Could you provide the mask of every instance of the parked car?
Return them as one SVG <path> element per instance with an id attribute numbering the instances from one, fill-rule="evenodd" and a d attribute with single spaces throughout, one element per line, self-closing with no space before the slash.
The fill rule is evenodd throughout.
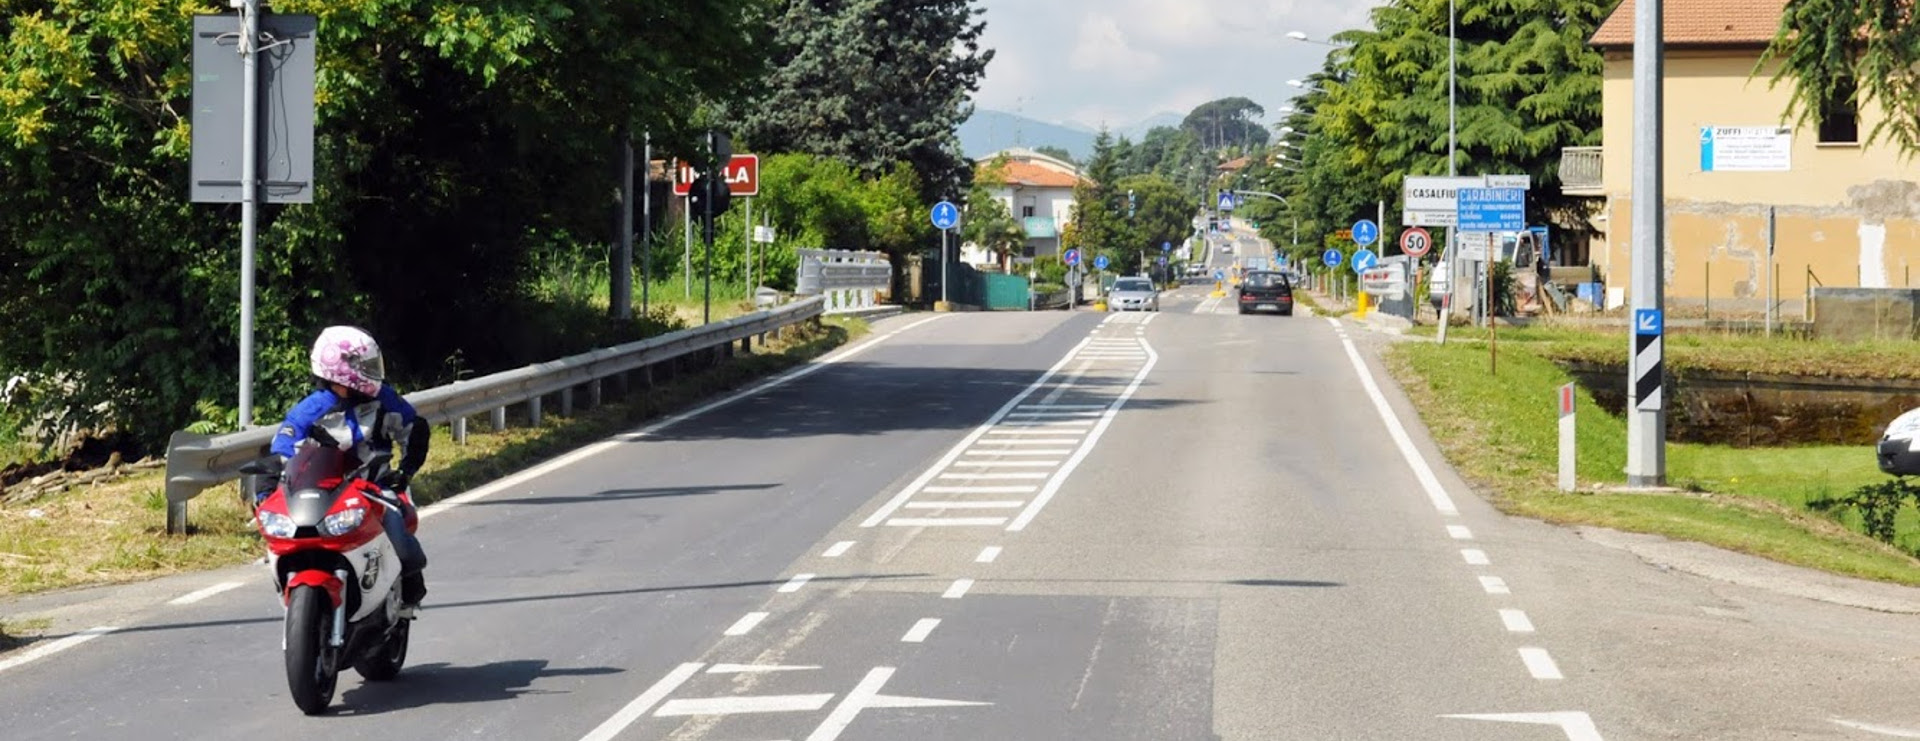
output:
<path id="1" fill-rule="evenodd" d="M 1118 277 L 1108 294 L 1107 303 L 1109 311 L 1127 311 L 1131 310 L 1150 311 L 1159 311 L 1158 293 L 1150 279 L 1142 276 Z"/>
<path id="2" fill-rule="evenodd" d="M 1258 311 L 1272 311 L 1289 316 L 1293 313 L 1294 304 L 1290 282 L 1284 273 L 1264 270 L 1246 272 L 1238 287 L 1238 311 L 1242 314 Z"/>

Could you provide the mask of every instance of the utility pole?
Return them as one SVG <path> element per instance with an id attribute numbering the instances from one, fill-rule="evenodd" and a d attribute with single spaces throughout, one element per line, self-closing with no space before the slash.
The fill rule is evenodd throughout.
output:
<path id="1" fill-rule="evenodd" d="M 621 207 L 616 245 L 616 253 L 610 283 L 610 306 L 615 319 L 624 320 L 632 319 L 631 296 L 634 201 L 635 190 L 633 178 L 634 158 L 630 128 L 623 125 L 620 130 L 620 169 Z"/>
<path id="2" fill-rule="evenodd" d="M 1665 448 L 1666 419 L 1662 394 L 1663 272 L 1664 206 L 1662 148 L 1663 100 L 1662 0 L 1639 0 L 1635 8 L 1635 30 L 1633 50 L 1633 106 L 1631 199 L 1632 301 L 1634 319 L 1629 329 L 1629 388 L 1627 472 L 1630 487 L 1657 487 L 1665 484 Z"/>
<path id="3" fill-rule="evenodd" d="M 643 212 L 641 273 L 642 291 L 642 317 L 646 316 L 649 311 L 648 305 L 649 301 L 652 235 L 651 230 L 651 150 L 650 131 L 643 133 L 642 208 Z"/>
<path id="4" fill-rule="evenodd" d="M 259 184 L 258 159 L 259 74 L 258 70 L 259 0 L 243 0 L 241 7 L 241 36 L 238 46 L 243 68 L 242 185 L 241 302 L 240 355 L 238 401 L 238 428 L 250 428 L 253 421 L 253 322 L 255 310 L 255 257 Z"/>

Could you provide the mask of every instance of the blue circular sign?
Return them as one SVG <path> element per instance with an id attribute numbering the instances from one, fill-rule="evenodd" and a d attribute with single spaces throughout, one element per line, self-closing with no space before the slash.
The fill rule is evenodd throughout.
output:
<path id="1" fill-rule="evenodd" d="M 933 206 L 930 213 L 932 224 L 937 228 L 943 230 L 952 229 L 959 222 L 959 212 L 956 206 L 950 202 L 943 200 Z"/>
<path id="2" fill-rule="evenodd" d="M 1322 254 L 1323 263 L 1330 267 L 1337 267 L 1344 261 L 1344 254 L 1338 249 L 1329 248 Z"/>
<path id="3" fill-rule="evenodd" d="M 1362 219 L 1351 226 L 1351 235 L 1354 242 L 1363 247 L 1373 244 L 1380 236 L 1379 228 L 1373 221 Z"/>
<path id="4" fill-rule="evenodd" d="M 1370 269 L 1376 266 L 1378 259 L 1376 255 L 1370 250 L 1362 248 L 1356 252 L 1352 262 L 1353 270 L 1357 273 Z"/>
<path id="5" fill-rule="evenodd" d="M 1080 251 L 1076 248 L 1070 248 L 1063 253 L 1063 261 L 1070 266 L 1077 266 L 1080 262 Z"/>
<path id="6" fill-rule="evenodd" d="M 1163 242 L 1162 247 L 1163 252 L 1170 251 L 1171 249 L 1171 242 Z"/>
<path id="7" fill-rule="evenodd" d="M 1222 269 L 1216 269 L 1213 273 L 1213 278 L 1217 281 L 1226 279 L 1226 272 Z"/>
<path id="8" fill-rule="evenodd" d="M 1096 269 L 1105 270 L 1109 264 L 1109 258 L 1105 255 L 1097 255 L 1094 259 L 1094 265 Z"/>
<path id="9" fill-rule="evenodd" d="M 1168 258 L 1164 255 L 1156 258 L 1159 265 L 1166 265 L 1168 262 Z"/>

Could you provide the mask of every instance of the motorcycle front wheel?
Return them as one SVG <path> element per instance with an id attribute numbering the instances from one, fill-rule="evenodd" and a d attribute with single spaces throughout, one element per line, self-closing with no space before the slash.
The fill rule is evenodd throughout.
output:
<path id="1" fill-rule="evenodd" d="M 286 620 L 285 663 L 289 689 L 296 705 L 308 716 L 323 713 L 330 703 L 335 690 L 337 671 L 332 664 L 332 651 L 328 645 L 334 611 L 327 593 L 319 587 L 304 586 L 294 588 L 290 596 Z"/>

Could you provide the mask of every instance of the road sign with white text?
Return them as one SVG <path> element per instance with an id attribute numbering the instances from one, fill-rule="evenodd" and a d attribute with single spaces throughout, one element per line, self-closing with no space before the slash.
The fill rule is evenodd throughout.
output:
<path id="1" fill-rule="evenodd" d="M 1457 195 L 1458 211 L 1456 219 L 1460 231 L 1499 232 L 1518 231 L 1526 229 L 1525 216 L 1526 190 L 1515 188 L 1460 188 Z"/>
<path id="2" fill-rule="evenodd" d="M 731 157 L 725 172 L 725 181 L 732 196 L 753 196 L 758 194 L 758 173 L 759 159 L 757 155 L 745 154 L 736 154 Z M 681 162 L 676 169 L 671 191 L 676 195 L 683 196 L 689 195 L 692 183 L 702 175 L 691 163 Z"/>
<path id="3" fill-rule="evenodd" d="M 1403 206 L 1402 223 L 1411 226 L 1453 226 L 1457 213 L 1457 190 L 1464 187 L 1530 188 L 1530 176 L 1521 174 L 1448 177 L 1444 176 L 1410 176 L 1403 179 Z"/>

